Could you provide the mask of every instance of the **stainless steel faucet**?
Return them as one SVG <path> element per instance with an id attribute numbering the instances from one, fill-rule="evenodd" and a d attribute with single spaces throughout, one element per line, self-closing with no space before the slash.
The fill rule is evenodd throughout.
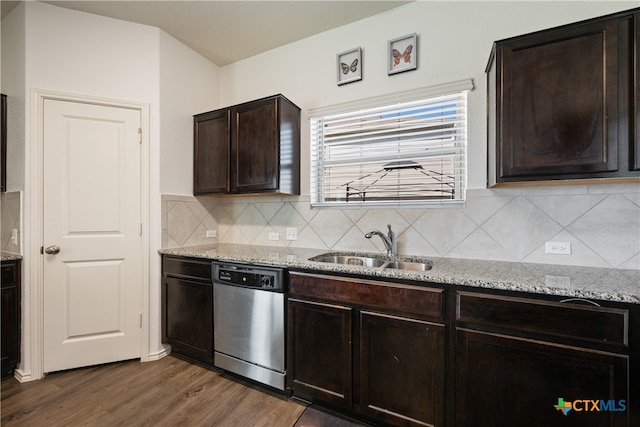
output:
<path id="1" fill-rule="evenodd" d="M 397 242 L 395 238 L 395 235 L 391 228 L 391 224 L 387 224 L 388 230 L 387 236 L 378 230 L 373 230 L 365 234 L 365 238 L 370 239 L 374 235 L 379 236 L 382 240 L 384 244 L 387 251 L 387 255 L 391 257 L 397 255 Z"/>

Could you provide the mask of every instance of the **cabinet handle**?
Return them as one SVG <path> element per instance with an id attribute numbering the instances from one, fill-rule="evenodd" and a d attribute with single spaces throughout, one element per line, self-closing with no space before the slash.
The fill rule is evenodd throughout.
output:
<path id="1" fill-rule="evenodd" d="M 581 298 L 567 298 L 569 299 L 565 299 L 558 302 L 562 303 L 575 302 L 579 302 L 588 303 L 598 307 L 601 307 L 601 305 L 593 301 L 587 299 Z"/>

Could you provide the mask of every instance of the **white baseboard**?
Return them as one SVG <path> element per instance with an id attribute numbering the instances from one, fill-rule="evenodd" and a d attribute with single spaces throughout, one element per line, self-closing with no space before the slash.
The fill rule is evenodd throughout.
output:
<path id="1" fill-rule="evenodd" d="M 167 356 L 171 353 L 171 347 L 165 345 L 163 349 L 155 353 L 150 353 L 145 360 L 140 359 L 142 362 L 151 361 L 156 361 L 161 359 Z M 18 368 L 14 370 L 14 378 L 22 383 L 34 381 L 40 379 L 33 376 L 31 372 L 25 372 Z"/>
<path id="2" fill-rule="evenodd" d="M 20 382 L 22 383 L 24 382 L 28 382 L 36 380 L 37 379 L 33 377 L 31 373 L 22 371 L 19 369 L 15 369 L 14 372 L 14 378 Z"/>
<path id="3" fill-rule="evenodd" d="M 161 359 L 167 356 L 171 353 L 171 348 L 170 346 L 166 346 L 161 350 L 159 351 L 154 353 L 150 353 L 146 359 L 143 361 L 156 361 Z"/>

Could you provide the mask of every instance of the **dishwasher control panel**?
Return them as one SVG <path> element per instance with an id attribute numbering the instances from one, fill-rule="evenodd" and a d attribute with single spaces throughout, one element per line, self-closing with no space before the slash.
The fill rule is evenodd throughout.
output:
<path id="1" fill-rule="evenodd" d="M 285 270 L 281 268 L 249 265 L 243 264 L 214 262 L 212 265 L 212 278 L 214 283 L 223 283 L 231 285 L 253 288 L 258 288 L 266 290 L 283 291 L 285 286 L 284 285 Z"/>

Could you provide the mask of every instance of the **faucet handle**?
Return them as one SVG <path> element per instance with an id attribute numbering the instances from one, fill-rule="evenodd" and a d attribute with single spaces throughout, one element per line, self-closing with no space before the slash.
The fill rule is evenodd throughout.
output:
<path id="1" fill-rule="evenodd" d="M 391 226 L 390 224 L 387 225 L 388 229 L 388 236 L 389 242 L 391 247 L 388 253 L 390 256 L 396 256 L 397 254 L 397 241 L 395 237 L 395 233 L 392 231 Z"/>

